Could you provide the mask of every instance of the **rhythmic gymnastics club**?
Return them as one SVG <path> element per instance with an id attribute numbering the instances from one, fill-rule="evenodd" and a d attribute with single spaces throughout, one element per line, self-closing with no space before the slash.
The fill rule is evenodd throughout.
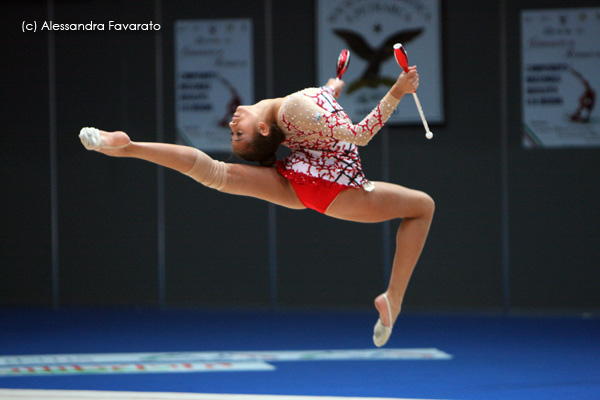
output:
<path id="1" fill-rule="evenodd" d="M 407 52 L 400 43 L 397 43 L 393 46 L 394 50 L 394 54 L 397 62 L 406 73 L 408 72 L 408 65 Z M 423 124 L 426 131 L 426 139 L 432 139 L 433 135 L 429 128 L 426 120 L 418 97 L 415 90 L 413 94 L 414 99 L 421 118 Z"/>
<path id="2" fill-rule="evenodd" d="M 349 65 L 350 57 L 350 51 L 346 49 L 343 49 L 340 54 L 337 61 L 336 72 L 337 77 L 335 78 L 338 80 L 342 79 L 343 74 L 345 73 Z"/>

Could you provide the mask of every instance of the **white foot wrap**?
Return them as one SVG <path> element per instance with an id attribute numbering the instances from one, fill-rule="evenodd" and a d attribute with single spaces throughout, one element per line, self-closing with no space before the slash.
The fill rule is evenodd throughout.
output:
<path id="1" fill-rule="evenodd" d="M 194 179 L 200 183 L 210 188 L 221 190 L 225 187 L 227 179 L 227 165 L 223 162 L 215 160 L 199 150 L 196 149 L 196 159 L 193 166 L 189 171 L 184 173 L 186 175 Z"/>
<path id="2" fill-rule="evenodd" d="M 86 127 L 81 129 L 79 136 L 82 143 L 87 150 L 99 150 L 102 146 L 101 136 L 99 130 L 95 128 L 91 127 Z"/>
<path id="3" fill-rule="evenodd" d="M 388 327 L 383 325 L 379 318 L 374 328 L 373 342 L 378 348 L 386 344 L 392 332 L 392 326 Z M 383 296 L 386 301 L 388 312 L 390 324 L 391 324 L 392 318 L 391 309 L 389 301 L 386 294 L 384 292 Z"/>

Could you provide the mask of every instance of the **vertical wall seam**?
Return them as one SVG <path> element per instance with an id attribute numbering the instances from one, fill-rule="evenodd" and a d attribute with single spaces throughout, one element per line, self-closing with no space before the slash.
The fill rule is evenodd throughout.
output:
<path id="1" fill-rule="evenodd" d="M 509 189 L 508 166 L 508 99 L 507 84 L 508 80 L 507 73 L 507 64 L 508 60 L 507 47 L 507 21 L 506 0 L 500 0 L 500 43 L 499 48 L 500 54 L 500 113 L 501 119 L 500 123 L 501 145 L 501 190 L 502 194 L 501 251 L 502 274 L 503 290 L 503 309 L 505 313 L 509 313 L 510 309 L 510 258 L 509 235 L 509 197 L 508 193 Z"/>
<path id="2" fill-rule="evenodd" d="M 58 209 L 58 181 L 57 158 L 57 120 L 56 97 L 56 75 L 55 36 L 53 30 L 48 33 L 48 70 L 49 92 L 49 129 L 50 141 L 49 145 L 50 161 L 50 183 L 51 245 L 51 261 L 52 301 L 52 305 L 54 309 L 58 309 L 60 305 L 59 266 L 59 232 Z M 54 20 L 54 0 L 48 0 L 47 4 L 48 20 Z"/>
<path id="3" fill-rule="evenodd" d="M 165 209 L 164 168 L 157 165 L 157 265 L 158 303 L 160 309 L 166 309 L 166 240 Z M 155 110 L 156 120 L 156 138 L 157 142 L 164 142 L 164 100 L 163 57 L 163 41 L 162 30 L 155 32 L 155 75 L 156 97 L 156 106 Z M 155 21 L 162 26 L 162 5 L 161 0 L 155 0 Z"/>
<path id="4" fill-rule="evenodd" d="M 392 266 L 392 244 L 390 243 L 391 227 L 391 221 L 388 220 L 382 223 L 382 235 L 383 243 L 382 241 L 383 260 L 382 264 L 383 272 L 383 276 L 384 290 L 387 290 L 387 288 L 391 274 Z M 382 137 L 381 159 L 382 161 L 382 180 L 385 182 L 390 182 L 390 169 L 389 162 L 390 164 L 389 151 L 389 128 L 384 126 L 380 133 Z"/>
<path id="5" fill-rule="evenodd" d="M 268 203 L 268 231 L 269 265 L 269 282 L 270 304 L 272 308 L 277 308 L 278 304 L 277 269 L 277 222 L 276 205 Z M 266 97 L 270 98 L 274 97 L 274 80 L 273 57 L 273 29 L 272 0 L 265 0 L 265 12 L 264 16 L 265 22 L 265 39 L 266 81 Z"/>

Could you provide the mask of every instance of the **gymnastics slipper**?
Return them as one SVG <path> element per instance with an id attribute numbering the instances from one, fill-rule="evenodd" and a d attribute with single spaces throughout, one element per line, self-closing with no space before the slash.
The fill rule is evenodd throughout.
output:
<path id="1" fill-rule="evenodd" d="M 99 150 L 102 146 L 102 142 L 99 130 L 95 128 L 89 127 L 83 127 L 80 132 L 79 137 L 82 143 L 87 150 Z"/>
<path id="2" fill-rule="evenodd" d="M 382 324 L 381 320 L 379 318 L 374 328 L 373 342 L 377 347 L 381 347 L 386 344 L 392 332 L 392 326 L 388 327 Z M 389 318 L 391 324 L 392 318 L 391 307 L 388 298 L 384 292 L 383 296 L 386 302 Z"/>
<path id="3" fill-rule="evenodd" d="M 98 129 L 91 127 L 86 127 L 81 129 L 79 137 L 82 143 L 87 150 L 115 150 L 123 148 L 130 144 L 129 140 L 125 144 L 117 146 L 113 146 L 105 145 L 102 141 L 101 133 Z M 107 134 L 114 134 L 114 132 L 110 133 Z"/>

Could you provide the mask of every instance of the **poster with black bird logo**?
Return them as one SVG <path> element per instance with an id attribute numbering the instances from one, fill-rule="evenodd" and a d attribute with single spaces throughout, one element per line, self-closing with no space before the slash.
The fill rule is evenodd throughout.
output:
<path id="1" fill-rule="evenodd" d="M 443 105 L 442 66 L 440 36 L 441 29 L 439 0 L 319 0 L 317 6 L 317 85 L 323 85 L 330 77 L 335 76 L 335 64 L 342 49 L 349 49 L 351 56 L 349 67 L 343 77 L 345 87 L 340 102 L 349 116 L 354 120 L 358 121 L 368 114 L 387 92 L 402 71 L 394 59 L 393 47 L 395 43 L 401 43 L 407 52 L 409 65 L 417 65 L 421 79 L 418 91 L 420 100 L 430 123 L 441 123 L 444 119 Z M 402 109 L 402 113 L 394 113 L 388 123 L 420 123 L 420 118 L 417 108 L 407 106 Z"/>

